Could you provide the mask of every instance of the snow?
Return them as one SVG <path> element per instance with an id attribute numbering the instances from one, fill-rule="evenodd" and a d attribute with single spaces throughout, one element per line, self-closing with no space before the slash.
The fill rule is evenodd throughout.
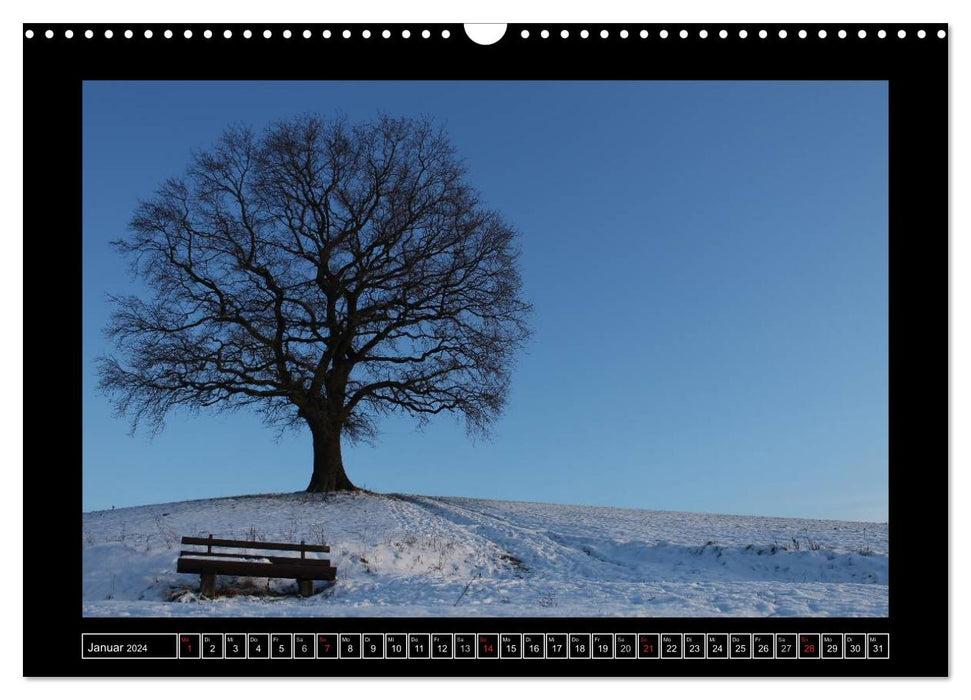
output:
<path id="1" fill-rule="evenodd" d="M 633 616 L 886 616 L 888 612 L 888 531 L 886 523 L 876 523 L 685 513 L 361 492 L 336 495 L 298 493 L 221 498 L 83 513 L 83 614 L 87 616 L 297 616 L 302 617 L 545 616 L 568 617 Z M 219 596 L 213 601 L 199 597 L 199 576 L 175 573 L 182 535 L 266 541 L 325 543 L 338 577 L 333 587 L 319 583 L 314 596 L 299 598 L 293 580 L 218 578 Z"/>

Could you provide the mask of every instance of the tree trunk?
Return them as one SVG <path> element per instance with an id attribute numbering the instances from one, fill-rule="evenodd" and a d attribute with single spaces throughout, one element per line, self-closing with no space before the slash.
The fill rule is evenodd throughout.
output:
<path id="1" fill-rule="evenodd" d="M 331 428 L 325 425 L 312 425 L 313 443 L 314 456 L 312 477 L 306 491 L 314 492 L 355 491 L 359 489 L 349 480 L 344 470 L 341 452 L 341 441 L 340 430 Z"/>

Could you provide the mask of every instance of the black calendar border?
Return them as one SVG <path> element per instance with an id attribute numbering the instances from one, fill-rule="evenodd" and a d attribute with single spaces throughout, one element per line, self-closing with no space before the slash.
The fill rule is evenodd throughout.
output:
<path id="1" fill-rule="evenodd" d="M 480 47 L 465 37 L 462 25 L 298 24 L 23 25 L 35 35 L 24 41 L 24 308 L 25 448 L 24 476 L 24 674 L 29 676 L 250 675 L 401 676 L 413 675 L 692 676 L 813 675 L 939 676 L 948 674 L 948 437 L 946 340 L 948 276 L 948 40 L 935 36 L 948 25 L 860 24 L 510 25 L 504 38 L 494 46 Z M 83 80 L 182 80 L 412 80 L 889 80 L 890 156 L 890 545 L 890 618 L 580 618 L 329 618 L 110 619 L 81 617 L 81 364 L 81 86 Z M 574 632 L 585 629 L 591 632 L 888 632 L 895 652 L 889 660 L 483 660 L 209 661 L 81 660 L 77 646 L 82 632 L 288 632 Z M 58 318 L 68 342 L 51 339 L 51 318 Z M 54 452 L 36 450 L 38 435 L 59 443 Z M 52 306 L 51 288 L 67 292 Z M 212 40 L 199 38 L 207 27 L 216 33 Z M 315 32 L 312 41 L 298 36 L 306 28 Z M 319 38 L 324 27 L 334 32 L 330 40 Z M 418 38 L 425 27 L 433 30 L 429 39 Z M 136 32 L 131 40 L 120 36 L 126 28 Z M 377 38 L 385 28 L 393 31 L 390 39 Z"/>

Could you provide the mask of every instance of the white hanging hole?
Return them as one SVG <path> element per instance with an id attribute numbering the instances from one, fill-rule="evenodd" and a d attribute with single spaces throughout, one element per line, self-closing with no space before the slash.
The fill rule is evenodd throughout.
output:
<path id="1" fill-rule="evenodd" d="M 173 33 L 171 30 L 165 30 L 164 35 L 163 33 L 164 38 L 168 39 L 172 39 Z"/>
<path id="2" fill-rule="evenodd" d="M 464 25 L 464 30 L 467 36 L 475 43 L 483 46 L 497 43 L 505 34 L 507 28 L 507 24 L 491 24 L 469 23 Z M 525 36 L 522 37 L 527 38 L 529 33 L 524 30 Z"/>
<path id="3" fill-rule="evenodd" d="M 648 30 L 644 29 L 642 29 L 639 35 L 641 39 L 647 39 L 649 35 Z"/>
<path id="4" fill-rule="evenodd" d="M 64 33 L 65 38 L 69 39 L 73 38 L 74 34 L 72 30 L 68 29 Z"/>
<path id="5" fill-rule="evenodd" d="M 583 39 L 587 39 L 589 36 L 589 31 L 585 29 L 580 31 L 580 37 Z"/>
<path id="6" fill-rule="evenodd" d="M 223 34 L 224 38 L 229 39 L 232 37 L 232 31 L 227 29 L 228 30 L 225 30 Z"/>
<path id="7" fill-rule="evenodd" d="M 184 38 L 189 39 L 191 39 L 193 35 L 192 31 L 188 29 L 184 31 Z"/>
<path id="8" fill-rule="evenodd" d="M 906 31 L 902 29 L 900 30 L 899 30 L 897 34 L 898 38 L 902 39 L 906 37 Z"/>
<path id="9" fill-rule="evenodd" d="M 546 40 L 549 36 L 549 31 L 545 29 L 543 29 L 540 34 L 541 38 Z"/>
<path id="10" fill-rule="evenodd" d="M 707 30 L 702 29 L 699 33 L 699 38 L 704 39 L 708 37 L 708 33 Z"/>
<path id="11" fill-rule="evenodd" d="M 144 35 L 145 38 L 148 39 L 152 38 L 153 34 L 154 33 L 150 30 L 145 30 Z"/>
<path id="12" fill-rule="evenodd" d="M 34 36 L 34 31 L 29 29 L 25 31 L 25 37 L 28 39 L 32 39 Z"/>
<path id="13" fill-rule="evenodd" d="M 282 33 L 283 39 L 287 39 L 291 38 L 292 34 L 291 30 L 287 29 L 285 29 Z"/>
<path id="14" fill-rule="evenodd" d="M 126 39 L 130 39 L 134 36 L 132 30 L 127 30 L 123 33 Z"/>
<path id="15" fill-rule="evenodd" d="M 382 31 L 382 38 L 386 39 L 390 39 L 391 34 L 390 30 L 386 29 Z"/>
<path id="16" fill-rule="evenodd" d="M 370 30 L 365 29 L 362 33 L 362 37 L 365 39 L 369 39 L 371 36 L 371 34 Z"/>
<path id="17" fill-rule="evenodd" d="M 525 29 L 521 31 L 521 38 L 526 39 L 528 39 L 530 35 L 528 30 Z"/>
<path id="18" fill-rule="evenodd" d="M 450 38 L 450 31 L 446 29 L 441 32 L 441 38 L 446 39 Z"/>
<path id="19" fill-rule="evenodd" d="M 689 34 L 687 30 L 683 29 L 679 32 L 680 39 L 687 39 Z"/>
<path id="20" fill-rule="evenodd" d="M 563 30 L 562 30 L 560 34 L 561 38 L 566 39 L 569 37 L 569 31 L 565 29 Z"/>
<path id="21" fill-rule="evenodd" d="M 866 31 L 862 29 L 858 31 L 858 36 L 861 40 L 862 39 L 866 38 L 867 34 Z"/>
<path id="22" fill-rule="evenodd" d="M 110 30 L 105 30 L 104 35 L 105 39 L 111 39 L 113 36 L 113 31 L 109 29 Z"/>
<path id="23" fill-rule="evenodd" d="M 742 40 L 743 39 L 747 38 L 748 34 L 747 30 L 743 29 L 739 31 L 739 36 Z"/>
<path id="24" fill-rule="evenodd" d="M 722 29 L 724 30 L 720 30 L 719 35 L 720 39 L 726 39 L 728 35 L 728 34 L 727 30 Z"/>
<path id="25" fill-rule="evenodd" d="M 878 38 L 883 39 L 885 38 L 887 34 L 885 30 L 881 29 L 882 30 L 879 30 L 877 34 Z"/>
<path id="26" fill-rule="evenodd" d="M 660 38 L 665 40 L 668 36 L 668 32 L 666 29 L 662 29 L 659 34 Z"/>
<path id="27" fill-rule="evenodd" d="M 767 38 L 768 34 L 768 32 L 764 29 L 759 31 L 759 37 L 763 39 Z"/>
<path id="28" fill-rule="evenodd" d="M 330 30 L 324 30 L 322 33 L 322 38 L 327 39 L 331 38 L 332 34 Z"/>
<path id="29" fill-rule="evenodd" d="M 402 38 L 406 39 L 410 38 L 411 34 L 410 30 L 406 29 L 402 31 Z"/>
<path id="30" fill-rule="evenodd" d="M 607 39 L 609 36 L 609 31 L 605 29 L 600 32 L 600 37 L 603 39 Z"/>
<path id="31" fill-rule="evenodd" d="M 628 38 L 629 34 L 628 30 L 624 29 L 625 30 L 621 30 L 619 35 L 621 39 L 625 39 Z"/>
<path id="32" fill-rule="evenodd" d="M 937 37 L 941 39 L 942 39 L 946 38 L 947 34 L 947 32 L 943 29 L 942 29 L 937 32 Z"/>
<path id="33" fill-rule="evenodd" d="M 841 29 L 840 31 L 839 29 L 838 35 L 840 39 L 845 39 L 847 35 L 846 31 Z"/>
<path id="34" fill-rule="evenodd" d="M 805 39 L 808 35 L 807 31 L 805 30 L 801 30 L 797 33 L 800 39 Z"/>
<path id="35" fill-rule="evenodd" d="M 421 38 L 426 39 L 430 38 L 431 34 L 430 30 L 426 30 L 421 31 Z"/>
<path id="36" fill-rule="evenodd" d="M 203 34 L 204 38 L 209 39 L 213 36 L 213 32 L 208 29 L 203 32 Z"/>
<path id="37" fill-rule="evenodd" d="M 263 31 L 263 36 L 265 39 L 269 39 L 273 36 L 271 30 L 268 29 Z"/>
<path id="38" fill-rule="evenodd" d="M 926 37 L 926 31 L 922 29 L 917 32 L 917 34 L 918 38 L 922 39 Z"/>
<path id="39" fill-rule="evenodd" d="M 45 35 L 46 39 L 51 39 L 55 36 L 53 30 L 48 29 L 50 30 L 46 30 Z"/>
<path id="40" fill-rule="evenodd" d="M 351 38 L 352 33 L 349 29 L 345 29 L 342 33 L 343 39 L 347 39 Z"/>
<path id="41" fill-rule="evenodd" d="M 819 39 L 825 39 L 827 35 L 827 34 L 826 30 L 819 30 L 818 35 Z"/>
<path id="42" fill-rule="evenodd" d="M 788 37 L 787 31 L 783 29 L 779 31 L 778 35 L 780 39 L 784 39 Z"/>

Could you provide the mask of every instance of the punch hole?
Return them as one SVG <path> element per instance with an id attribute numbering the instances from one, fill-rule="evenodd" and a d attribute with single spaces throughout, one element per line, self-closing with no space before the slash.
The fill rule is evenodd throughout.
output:
<path id="1" fill-rule="evenodd" d="M 474 42 L 483 46 L 495 44 L 502 39 L 505 34 L 507 28 L 506 24 L 469 23 L 464 25 L 464 29 L 467 36 Z"/>
<path id="2" fill-rule="evenodd" d="M 92 39 L 94 35 L 94 31 L 89 29 L 85 31 L 84 35 L 86 39 Z"/>
<path id="3" fill-rule="evenodd" d="M 942 39 L 946 38 L 947 34 L 945 30 L 941 29 L 942 30 L 939 30 L 937 34 L 938 38 Z"/>

